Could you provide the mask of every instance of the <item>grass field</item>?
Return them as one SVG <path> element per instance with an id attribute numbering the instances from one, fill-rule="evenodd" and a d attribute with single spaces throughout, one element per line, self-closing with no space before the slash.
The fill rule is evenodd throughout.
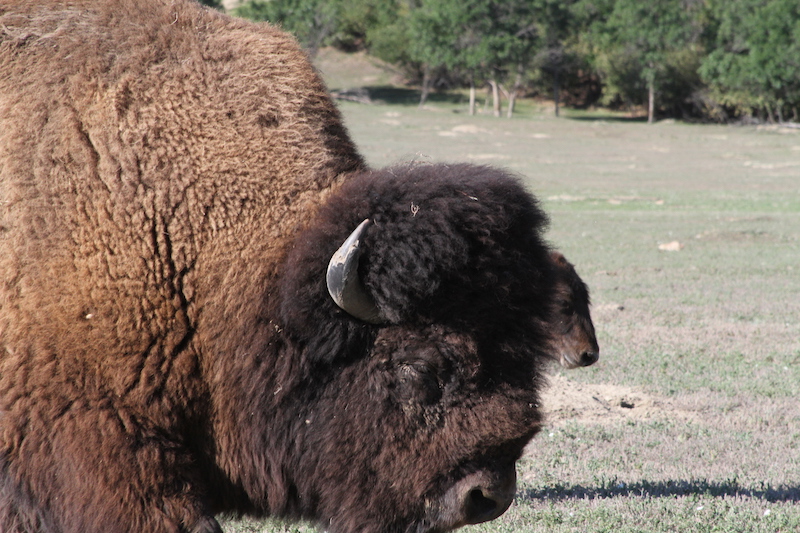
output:
<path id="1" fill-rule="evenodd" d="M 800 532 L 800 131 L 791 129 L 660 123 L 652 125 L 605 112 L 566 112 L 557 120 L 548 107 L 525 101 L 514 119 L 466 115 L 466 104 L 455 98 L 440 98 L 418 110 L 412 94 L 374 90 L 369 94 L 389 96 L 371 105 L 343 102 L 339 104 L 351 134 L 371 164 L 378 166 L 400 161 L 468 161 L 502 166 L 519 173 L 551 214 L 550 240 L 573 262 L 592 290 L 594 318 L 601 347 L 601 361 L 591 368 L 565 372 L 555 368 L 547 396 L 548 428 L 533 441 L 518 467 L 519 489 L 515 504 L 500 520 L 464 529 L 468 532 L 674 532 Z M 302 527 L 231 520 L 224 527 L 231 532 L 306 531 Z M 328 82 L 338 89 L 349 78 L 343 75 Z"/>

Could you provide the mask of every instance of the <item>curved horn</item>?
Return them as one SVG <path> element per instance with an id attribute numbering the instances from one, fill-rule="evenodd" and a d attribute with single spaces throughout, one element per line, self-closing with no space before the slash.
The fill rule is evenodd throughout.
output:
<path id="1" fill-rule="evenodd" d="M 326 277 L 328 291 L 335 303 L 347 313 L 359 319 L 372 324 L 378 324 L 383 322 L 378 308 L 358 277 L 358 266 L 361 253 L 360 239 L 371 222 L 367 218 L 356 228 L 333 255 L 328 265 Z"/>

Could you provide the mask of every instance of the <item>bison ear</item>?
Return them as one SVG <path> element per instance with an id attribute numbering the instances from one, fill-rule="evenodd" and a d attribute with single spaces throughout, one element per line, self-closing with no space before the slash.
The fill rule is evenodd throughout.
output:
<path id="1" fill-rule="evenodd" d="M 569 264 L 564 255 L 557 251 L 554 250 L 550 252 L 550 257 L 554 264 L 564 266 Z"/>
<path id="2" fill-rule="evenodd" d="M 336 304 L 351 316 L 372 324 L 379 324 L 384 322 L 379 309 L 359 278 L 358 271 L 359 259 L 362 252 L 360 245 L 362 236 L 370 224 L 370 220 L 366 219 L 356 228 L 333 255 L 328 265 L 326 277 L 328 292 Z"/>

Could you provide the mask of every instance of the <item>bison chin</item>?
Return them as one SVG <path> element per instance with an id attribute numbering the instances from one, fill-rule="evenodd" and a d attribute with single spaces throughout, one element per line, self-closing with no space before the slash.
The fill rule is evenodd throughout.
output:
<path id="1" fill-rule="evenodd" d="M 313 519 L 330 533 L 443 533 L 463 526 L 492 520 L 503 514 L 512 503 L 516 486 L 515 463 L 542 423 L 536 387 L 513 386 L 500 377 L 507 372 L 527 373 L 526 382 L 533 381 L 532 370 L 520 362 L 507 369 L 502 359 L 484 354 L 472 334 L 437 325 L 425 328 L 389 326 L 377 333 L 370 357 L 346 365 L 322 391 L 322 397 L 305 403 L 303 431 L 296 441 L 304 452 L 291 482 L 297 485 L 298 504 L 310 503 L 313 507 L 301 509 L 297 516 Z"/>
<path id="2" fill-rule="evenodd" d="M 444 495 L 438 498 L 425 500 L 425 508 L 420 511 L 423 518 L 404 521 L 400 520 L 392 524 L 384 520 L 374 527 L 362 526 L 354 529 L 351 523 L 338 524 L 334 521 L 328 522 L 327 533 L 348 533 L 352 531 L 373 531 L 377 533 L 445 533 L 465 526 L 491 521 L 501 516 L 510 506 L 513 501 L 516 490 L 516 475 L 513 465 L 502 472 L 477 472 L 460 479 L 447 490 Z"/>
<path id="3" fill-rule="evenodd" d="M 440 497 L 424 499 L 424 509 L 419 510 L 422 518 L 408 519 L 405 523 L 400 519 L 392 526 L 385 520 L 379 520 L 380 525 L 373 528 L 368 526 L 354 529 L 353 524 L 349 523 L 337 525 L 335 519 L 329 522 L 328 533 L 342 533 L 356 530 L 365 531 L 408 533 L 445 533 L 467 525 L 473 525 L 493 520 L 505 513 L 512 503 L 516 492 L 516 474 L 514 464 L 511 463 L 499 470 L 482 470 L 467 475 L 456 481 Z"/>

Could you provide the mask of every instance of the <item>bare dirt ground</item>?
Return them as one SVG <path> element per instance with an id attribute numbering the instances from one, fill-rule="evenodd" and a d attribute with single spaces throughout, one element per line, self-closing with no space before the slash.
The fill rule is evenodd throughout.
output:
<path id="1" fill-rule="evenodd" d="M 548 426 L 559 427 L 571 422 L 598 424 L 611 423 L 629 419 L 646 420 L 661 418 L 695 420 L 699 417 L 698 413 L 679 405 L 675 400 L 644 392 L 635 388 L 608 384 L 594 384 L 578 383 L 558 374 L 549 378 L 550 386 L 543 395 L 543 407 L 546 414 Z"/>

